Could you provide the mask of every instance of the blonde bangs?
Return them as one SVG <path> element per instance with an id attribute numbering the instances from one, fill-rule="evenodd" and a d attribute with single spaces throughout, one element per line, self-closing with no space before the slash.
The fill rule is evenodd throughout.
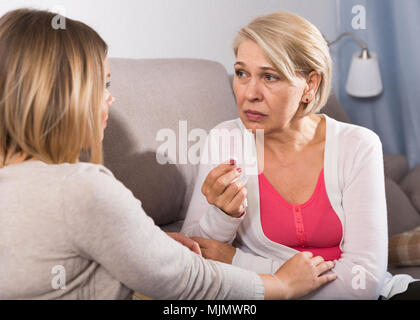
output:
<path id="1" fill-rule="evenodd" d="M 237 38 L 235 40 L 234 47 L 235 55 L 237 55 L 240 44 L 245 40 L 251 40 L 258 44 L 262 49 L 266 57 L 273 65 L 281 75 L 291 83 L 295 82 L 293 79 L 296 75 L 294 71 L 293 65 L 288 56 L 288 55 L 281 54 L 284 50 L 279 43 L 272 43 L 276 41 L 271 38 L 273 37 L 267 37 L 263 34 L 259 34 L 249 27 L 245 27 L 239 31 Z"/>

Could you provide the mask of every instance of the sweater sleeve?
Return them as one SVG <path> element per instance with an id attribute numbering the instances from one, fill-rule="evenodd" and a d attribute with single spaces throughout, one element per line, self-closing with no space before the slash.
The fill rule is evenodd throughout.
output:
<path id="1" fill-rule="evenodd" d="M 64 216 L 68 238 L 77 254 L 87 259 L 95 261 L 101 265 L 113 276 L 129 288 L 152 298 L 161 299 L 262 299 L 264 295 L 264 288 L 261 280 L 257 274 L 231 266 L 202 258 L 166 235 L 143 210 L 141 204 L 125 186 L 113 177 L 109 171 L 101 166 L 92 166 L 87 170 L 75 173 L 62 184 L 64 199 Z"/>

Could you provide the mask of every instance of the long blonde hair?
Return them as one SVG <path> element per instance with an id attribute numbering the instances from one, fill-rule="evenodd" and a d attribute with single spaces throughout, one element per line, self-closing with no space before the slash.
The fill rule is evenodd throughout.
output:
<path id="1" fill-rule="evenodd" d="M 318 112 L 327 103 L 331 90 L 332 63 L 329 50 L 328 45 L 321 33 L 315 26 L 305 19 L 289 12 L 281 11 L 264 16 L 258 17 L 253 20 L 245 27 L 239 31 L 234 41 L 234 52 L 236 57 L 240 44 L 245 40 L 251 40 L 258 44 L 270 61 L 280 74 L 292 84 L 294 84 L 294 78 L 298 75 L 309 75 L 310 72 L 315 71 L 322 76 L 322 80 L 314 98 L 310 103 L 306 105 L 304 113 L 306 115 Z"/>
<path id="2" fill-rule="evenodd" d="M 103 164 L 102 147 L 102 126 L 101 113 L 105 87 L 104 63 L 107 53 L 107 45 L 95 31 L 81 22 L 66 18 L 65 29 L 53 28 L 52 22 L 56 14 L 44 11 L 25 9 L 18 9 L 5 14 L 0 21 L 0 167 L 6 166 L 6 159 L 11 159 L 22 153 L 50 164 L 69 163 L 77 162 L 82 152 L 87 150 L 89 162 Z"/>

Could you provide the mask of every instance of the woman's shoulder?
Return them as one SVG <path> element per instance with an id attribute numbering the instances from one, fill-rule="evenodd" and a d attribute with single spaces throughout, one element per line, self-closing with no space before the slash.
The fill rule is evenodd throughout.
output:
<path id="1" fill-rule="evenodd" d="M 78 163 L 73 163 L 49 164 L 39 161 L 29 161 L 9 166 L 1 170 L 1 174 L 4 179 L 4 183 L 18 181 L 33 192 L 38 192 L 48 194 L 52 197 L 57 196 L 70 201 L 76 204 L 83 205 L 87 202 L 96 200 L 107 195 L 117 194 L 128 195 L 129 191 L 121 182 L 117 180 L 109 169 L 102 165 L 82 162 Z"/>
<path id="2" fill-rule="evenodd" d="M 81 162 L 82 163 L 72 164 L 64 168 L 65 172 L 62 176 L 61 188 L 66 189 L 69 193 L 85 195 L 88 194 L 98 196 L 96 195 L 101 195 L 126 192 L 127 188 L 118 180 L 115 177 L 111 171 L 103 165 Z"/>
<path id="3" fill-rule="evenodd" d="M 76 163 L 49 164 L 36 160 L 38 161 L 28 161 L 17 164 L 4 167 L 3 170 L 10 174 L 12 176 L 23 176 L 44 181 L 48 181 L 53 184 L 54 181 L 60 182 L 75 178 L 78 179 L 90 179 L 94 176 L 101 175 L 114 178 L 112 172 L 102 165 L 82 162 Z"/>
<path id="4" fill-rule="evenodd" d="M 328 138 L 333 139 L 334 137 L 338 139 L 338 143 L 349 147 L 353 146 L 368 145 L 372 145 L 381 144 L 380 138 L 375 132 L 368 128 L 353 124 L 338 121 L 325 115 L 327 123 L 327 133 L 329 128 L 334 133 L 329 136 L 327 135 Z"/>
<path id="5" fill-rule="evenodd" d="M 132 192 L 120 181 L 116 178 L 110 170 L 103 165 L 88 163 L 79 163 L 70 165 L 66 169 L 67 173 L 59 185 L 60 190 L 64 200 L 70 207 L 77 207 L 89 208 L 90 211 L 104 211 L 104 208 L 114 208 L 117 212 L 119 207 L 123 208 L 132 205 L 141 205 L 141 201 L 135 198 Z"/>
<path id="6" fill-rule="evenodd" d="M 99 164 L 90 163 L 84 162 L 80 162 L 75 164 L 67 164 L 67 170 L 66 178 L 69 179 L 73 178 L 82 179 L 87 178 L 85 179 L 90 179 L 95 176 L 100 177 L 108 177 L 115 180 L 113 173 L 103 165 Z"/>

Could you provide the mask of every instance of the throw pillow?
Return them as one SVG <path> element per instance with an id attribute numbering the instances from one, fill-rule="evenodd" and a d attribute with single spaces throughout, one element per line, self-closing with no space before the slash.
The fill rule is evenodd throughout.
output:
<path id="1" fill-rule="evenodd" d="M 415 229 L 392 236 L 389 240 L 389 264 L 396 266 L 420 266 L 420 226 Z"/>

